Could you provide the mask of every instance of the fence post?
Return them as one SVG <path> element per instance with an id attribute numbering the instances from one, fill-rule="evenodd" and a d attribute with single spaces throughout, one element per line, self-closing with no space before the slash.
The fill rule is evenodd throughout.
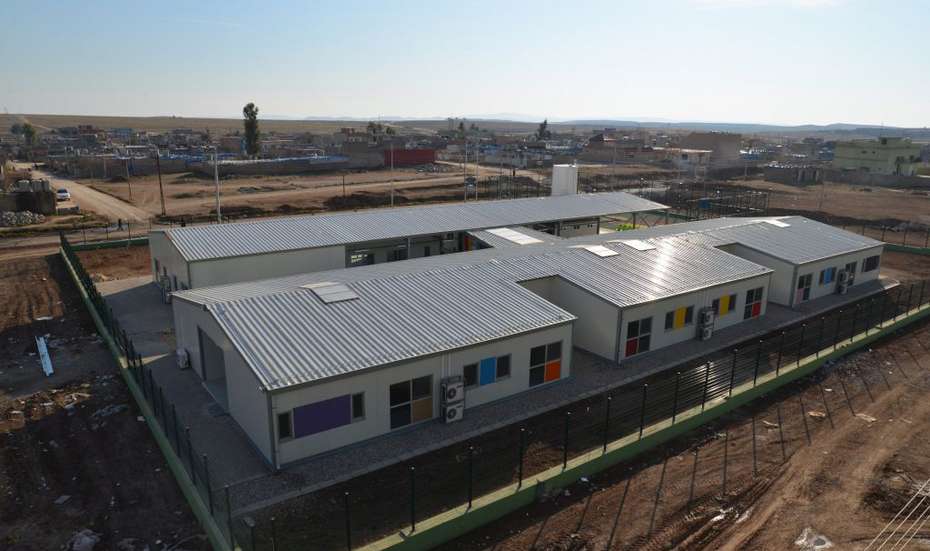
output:
<path id="1" fill-rule="evenodd" d="M 190 469 L 191 478 L 194 485 L 196 486 L 196 469 L 193 460 L 193 455 L 190 428 L 189 426 L 185 426 L 185 436 L 187 449 L 188 461 L 188 465 Z"/>
<path id="2" fill-rule="evenodd" d="M 270 519 L 271 529 L 272 551 L 277 551 L 276 530 L 276 519 L 273 515 Z"/>
<path id="3" fill-rule="evenodd" d="M 640 421 L 639 434 L 639 439 L 642 439 L 644 431 L 645 415 L 645 408 L 647 397 L 648 384 L 643 383 L 643 387 L 641 407 Z"/>
<path id="4" fill-rule="evenodd" d="M 802 356 L 803 352 L 804 339 L 806 330 L 806 324 L 802 324 L 801 329 L 800 338 L 798 346 L 797 355 L 798 359 L 797 360 L 797 367 L 799 368 L 801 365 Z"/>
<path id="5" fill-rule="evenodd" d="M 208 499 L 209 509 L 211 516 L 214 514 L 214 507 L 212 491 L 212 484 L 211 479 L 209 473 L 209 466 L 208 457 L 206 454 L 202 454 L 202 458 L 204 471 L 204 476 L 205 486 L 207 491 L 207 495 Z"/>
<path id="6" fill-rule="evenodd" d="M 905 310 L 906 315 L 910 310 L 911 301 L 913 293 L 914 283 L 911 283 L 909 287 L 908 295 Z"/>
<path id="7" fill-rule="evenodd" d="M 410 477 L 410 512 L 411 533 L 416 530 L 415 503 L 415 467 L 411 465 L 409 469 Z"/>
<path id="8" fill-rule="evenodd" d="M 923 303 L 924 293 L 924 291 L 926 280 L 922 280 L 921 283 L 917 305 L 918 309 Z"/>
<path id="9" fill-rule="evenodd" d="M 352 551 L 351 528 L 351 524 L 349 494 L 348 490 L 344 494 L 344 504 L 345 526 L 346 547 L 348 551 Z"/>
<path id="10" fill-rule="evenodd" d="M 735 380 L 735 371 L 736 363 L 737 359 L 738 349 L 733 349 L 732 354 L 730 379 L 729 383 L 728 398 L 732 396 Z"/>
<path id="11" fill-rule="evenodd" d="M 523 473 L 524 456 L 525 448 L 525 441 L 526 429 L 521 427 L 519 432 L 518 473 L 518 488 L 522 487 Z"/>
<path id="12" fill-rule="evenodd" d="M 823 344 L 823 340 L 825 325 L 825 317 L 821 317 L 821 321 L 815 353 L 815 357 L 819 359 L 819 353 L 821 348 Z"/>
<path id="13" fill-rule="evenodd" d="M 833 351 L 836 352 L 839 339 L 840 327 L 842 315 L 842 310 L 839 310 L 837 314 L 836 321 L 834 336 Z"/>
<path id="14" fill-rule="evenodd" d="M 563 441 L 563 463 L 562 468 L 564 471 L 567 467 L 568 452 L 569 442 L 569 428 L 571 413 L 570 411 L 566 411 L 564 420 Z"/>
<path id="15" fill-rule="evenodd" d="M 753 381 L 753 387 L 757 386 L 757 381 L 759 369 L 761 361 L 761 354 L 762 350 L 763 340 L 760 339 L 758 342 L 757 347 L 755 363 Z"/>
<path id="16" fill-rule="evenodd" d="M 854 339 L 858 317 L 861 305 L 857 303 L 854 311 L 853 312 L 851 331 L 850 339 L 850 343 L 852 343 Z"/>
<path id="17" fill-rule="evenodd" d="M 172 432 L 174 433 L 174 437 L 177 451 L 180 452 L 180 445 L 178 427 L 178 420 L 176 411 L 176 407 L 174 403 L 171 404 L 172 420 Z"/>
<path id="18" fill-rule="evenodd" d="M 705 376 L 702 393 L 702 398 L 701 411 L 704 412 L 706 402 L 709 383 L 710 367 L 711 363 L 709 360 L 705 365 Z"/>
<path id="19" fill-rule="evenodd" d="M 882 225 L 881 239 L 880 240 L 884 242 L 885 240 L 885 238 L 886 226 Z"/>
<path id="20" fill-rule="evenodd" d="M 225 501 L 227 516 L 227 523 L 229 531 L 230 543 L 232 543 L 233 539 L 233 529 L 232 516 L 230 494 L 229 485 L 225 483 L 224 488 Z"/>
<path id="21" fill-rule="evenodd" d="M 611 410 L 612 396 L 606 396 L 605 413 L 604 429 L 603 438 L 603 453 L 606 453 L 608 443 L 609 435 L 610 409 Z"/>
<path id="22" fill-rule="evenodd" d="M 471 511 L 473 499 L 473 468 L 474 450 L 474 446 L 469 446 L 468 451 L 468 477 L 467 498 L 468 504 L 467 509 Z"/>
<path id="23" fill-rule="evenodd" d="M 782 359 L 784 344 L 786 333 L 785 331 L 782 331 L 779 343 L 779 348 L 777 357 L 776 370 L 776 376 L 778 376 L 780 371 L 780 367 Z"/>
<path id="24" fill-rule="evenodd" d="M 673 406 L 672 425 L 674 425 L 677 417 L 677 413 L 681 372 L 677 370 L 676 374 L 674 394 L 673 402 Z"/>

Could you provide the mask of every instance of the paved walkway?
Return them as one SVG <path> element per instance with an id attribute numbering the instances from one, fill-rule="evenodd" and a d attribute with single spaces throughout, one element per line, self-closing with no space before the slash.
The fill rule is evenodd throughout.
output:
<path id="1" fill-rule="evenodd" d="M 177 405 L 178 412 L 191 427 L 195 447 L 210 456 L 215 482 L 231 484 L 233 507 L 238 514 L 259 509 L 474 437 L 647 377 L 670 367 L 766 334 L 894 286 L 898 283 L 886 279 L 854 287 L 846 296 L 832 295 L 806 303 L 798 311 L 769 303 L 766 316 L 718 331 L 709 341 L 692 340 L 648 353 L 620 364 L 577 350 L 573 354 L 572 376 L 562 382 L 469 410 L 461 422 L 451 425 L 438 422 L 428 423 L 413 430 L 392 433 L 293 464 L 276 475 L 271 472 L 236 423 L 216 404 L 194 372 L 177 368 L 174 359 L 174 341 L 170 306 L 162 303 L 157 289 L 146 277 L 97 284 L 154 374 L 157 381 L 165 387 L 166 397 Z"/>
<path id="2" fill-rule="evenodd" d="M 160 292 L 149 276 L 97 283 L 97 287 L 118 318 L 122 328 L 127 332 L 146 365 L 151 368 L 155 381 L 162 386 L 167 400 L 175 405 L 181 426 L 189 425 L 194 449 L 210 458 L 210 473 L 216 487 L 268 475 L 269 469 L 239 426 L 213 399 L 205 389 L 200 378 L 191 370 L 180 370 L 176 364 L 171 306 L 162 302 Z"/>

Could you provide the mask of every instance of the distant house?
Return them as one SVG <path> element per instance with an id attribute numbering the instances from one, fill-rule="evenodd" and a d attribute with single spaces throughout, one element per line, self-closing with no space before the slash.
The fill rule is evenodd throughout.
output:
<path id="1" fill-rule="evenodd" d="M 874 174 L 908 176 L 915 175 L 917 166 L 921 161 L 921 147 L 906 138 L 881 137 L 877 140 L 857 140 L 842 142 L 837 142 L 834 152 L 833 167 L 842 170 L 849 170 L 860 171 Z"/>

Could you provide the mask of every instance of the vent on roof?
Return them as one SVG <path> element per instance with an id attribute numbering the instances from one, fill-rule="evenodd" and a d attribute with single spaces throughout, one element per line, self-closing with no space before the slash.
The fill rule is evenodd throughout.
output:
<path id="1" fill-rule="evenodd" d="M 644 251 L 656 249 L 656 247 L 644 241 L 637 239 L 633 239 L 629 240 L 620 240 L 621 243 L 635 249 L 639 251 Z"/>
<path id="2" fill-rule="evenodd" d="M 582 248 L 600 257 L 609 257 L 618 255 L 618 253 L 604 246 L 600 245 L 589 245 L 587 246 L 583 246 Z"/>
<path id="3" fill-rule="evenodd" d="M 487 230 L 488 232 L 520 245 L 524 245 L 538 243 L 543 243 L 540 239 L 535 238 L 509 228 L 496 228 Z"/>
<path id="4" fill-rule="evenodd" d="M 312 290 L 320 300 L 327 304 L 332 303 L 358 299 L 359 295 L 352 291 L 349 287 L 342 283 L 330 282 L 322 282 L 304 285 L 302 287 Z"/>
<path id="5" fill-rule="evenodd" d="M 779 220 L 764 220 L 764 222 L 772 225 L 778 227 L 783 228 L 790 227 L 790 224 L 784 222 Z"/>

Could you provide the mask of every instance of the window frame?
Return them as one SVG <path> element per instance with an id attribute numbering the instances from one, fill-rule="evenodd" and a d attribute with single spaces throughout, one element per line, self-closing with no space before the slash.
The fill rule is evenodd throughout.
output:
<path id="1" fill-rule="evenodd" d="M 291 410 L 286 410 L 288 411 L 277 413 L 276 417 L 278 441 L 280 442 L 293 440 L 294 438 L 293 416 Z M 287 435 L 282 435 L 282 418 L 286 418 L 286 424 L 288 431 Z"/>
<path id="2" fill-rule="evenodd" d="M 627 323 L 627 333 L 625 341 L 624 356 L 626 358 L 651 351 L 652 320 L 652 316 L 634 320 Z M 630 353 L 630 342 L 635 341 L 636 350 Z M 635 323 L 636 332 L 634 336 L 630 336 Z M 643 339 L 645 339 L 645 349 L 642 348 Z M 648 326 L 647 330 L 643 330 L 644 325 Z"/>
<path id="3" fill-rule="evenodd" d="M 366 417 L 367 411 L 365 400 L 365 392 L 352 393 L 350 396 L 350 424 L 353 423 L 364 421 Z M 361 415 L 356 415 L 356 397 L 361 397 Z"/>
<path id="4" fill-rule="evenodd" d="M 881 255 L 873 255 L 868 257 L 867 257 L 862 260 L 862 273 L 867 273 L 876 270 L 880 268 L 880 263 Z M 871 261 L 875 260 L 874 261 L 874 266 L 869 267 Z"/>
<path id="5" fill-rule="evenodd" d="M 528 371 L 528 386 L 531 388 L 555 382 L 562 379 L 561 371 L 562 353 L 562 340 L 532 347 L 530 354 L 530 363 Z M 559 377 L 546 381 L 546 369 L 554 363 L 558 361 Z M 540 363 L 534 363 L 533 358 L 533 352 L 539 349 L 543 349 L 543 355 Z M 534 376 L 538 375 L 539 380 L 534 383 Z M 557 352 L 557 356 L 553 355 Z"/>
<path id="6" fill-rule="evenodd" d="M 752 319 L 761 316 L 761 306 L 764 296 L 764 287 L 758 287 L 751 289 L 746 290 L 746 300 L 744 304 L 744 315 L 743 320 Z M 756 304 L 760 304 L 758 313 L 753 312 Z"/>
<path id="7" fill-rule="evenodd" d="M 478 368 L 479 364 L 478 362 L 474 362 L 463 366 L 463 380 L 465 388 L 471 388 L 479 386 L 478 382 L 479 382 Z M 470 368 L 474 370 L 472 381 L 469 384 L 469 372 Z"/>
<path id="8" fill-rule="evenodd" d="M 818 284 L 822 286 L 830 284 L 836 281 L 837 266 L 833 266 L 831 267 L 827 267 L 820 271 L 819 276 Z"/>
<path id="9" fill-rule="evenodd" d="M 433 374 L 428 374 L 421 376 L 390 384 L 388 389 L 389 395 L 389 422 L 390 430 L 396 430 L 426 422 L 435 418 L 434 409 L 435 409 L 433 381 Z M 407 384 L 407 401 L 394 403 L 390 398 L 391 388 L 405 383 Z M 423 402 L 428 399 L 430 403 L 430 414 L 428 418 L 414 420 L 414 408 L 415 404 Z M 414 392 L 414 382 L 423 379 L 428 379 L 429 394 L 417 397 Z M 405 423 L 394 426 L 394 412 L 403 410 L 405 407 L 408 411 L 407 416 L 409 420 Z"/>

